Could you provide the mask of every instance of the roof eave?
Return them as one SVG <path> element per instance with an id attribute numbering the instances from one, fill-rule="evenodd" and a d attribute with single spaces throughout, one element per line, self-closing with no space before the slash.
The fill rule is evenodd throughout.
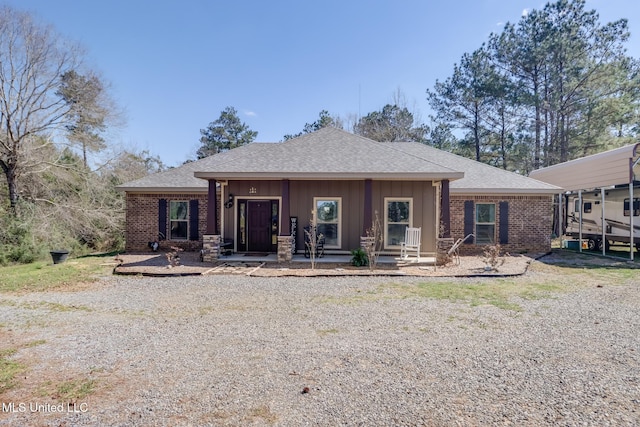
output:
<path id="1" fill-rule="evenodd" d="M 266 179 L 276 180 L 285 179 L 310 180 L 322 179 L 325 180 L 347 180 L 368 179 L 391 180 L 438 180 L 447 179 L 452 180 L 461 179 L 465 176 L 463 172 L 444 172 L 422 173 L 375 173 L 357 172 L 359 173 L 325 172 L 257 172 L 253 173 L 241 172 L 195 172 L 193 176 L 203 179 L 226 179 L 243 180 Z"/>
<path id="2" fill-rule="evenodd" d="M 557 187 L 556 188 L 542 189 L 503 188 L 451 188 L 449 193 L 458 195 L 467 194 L 471 195 L 488 194 L 506 194 L 510 195 L 519 194 L 519 195 L 526 194 L 553 195 L 564 192 L 563 188 Z"/>
<path id="3" fill-rule="evenodd" d="M 201 193 L 206 194 L 208 191 L 208 187 L 124 187 L 120 186 L 115 188 L 118 191 L 128 193 Z"/>

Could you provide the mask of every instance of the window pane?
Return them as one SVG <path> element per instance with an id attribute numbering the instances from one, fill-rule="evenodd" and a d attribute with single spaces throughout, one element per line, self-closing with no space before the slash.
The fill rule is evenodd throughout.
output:
<path id="1" fill-rule="evenodd" d="M 495 204 L 476 204 L 476 223 L 491 223 L 495 222 Z"/>
<path id="2" fill-rule="evenodd" d="M 334 200 L 318 200 L 316 203 L 316 213 L 318 222 L 338 222 L 338 201 Z"/>
<path id="3" fill-rule="evenodd" d="M 495 229 L 495 225 L 476 225 L 476 244 L 493 244 L 494 242 Z"/>
<path id="4" fill-rule="evenodd" d="M 187 220 L 187 201 L 181 201 L 177 202 L 171 201 L 170 204 L 170 220 Z"/>
<path id="5" fill-rule="evenodd" d="M 171 221 L 171 240 L 187 240 L 187 221 Z"/>
<path id="6" fill-rule="evenodd" d="M 318 224 L 317 229 L 318 229 L 318 233 L 323 235 L 325 239 L 325 246 L 338 246 L 338 224 Z"/>
<path id="7" fill-rule="evenodd" d="M 239 205 L 239 236 L 240 244 L 245 246 L 246 242 L 246 202 L 240 202 Z"/>
<path id="8" fill-rule="evenodd" d="M 387 231 L 387 240 L 388 238 L 387 245 L 400 245 L 404 241 L 405 235 L 405 231 L 408 225 L 400 224 L 389 224 Z"/>
<path id="9" fill-rule="evenodd" d="M 392 202 L 388 202 L 387 217 L 387 221 L 391 223 L 409 223 L 410 213 L 410 201 L 394 201 Z"/>

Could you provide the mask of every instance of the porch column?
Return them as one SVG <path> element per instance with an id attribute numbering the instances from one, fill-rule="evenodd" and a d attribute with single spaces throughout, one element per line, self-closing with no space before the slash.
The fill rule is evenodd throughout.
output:
<path id="1" fill-rule="evenodd" d="M 372 179 L 364 179 L 364 201 L 363 224 L 363 231 L 362 235 L 365 236 L 367 235 L 367 230 L 372 227 L 373 222 L 372 217 Z"/>
<path id="2" fill-rule="evenodd" d="M 278 262 L 288 262 L 292 260 L 293 253 L 295 250 L 295 243 L 292 238 L 291 234 L 290 219 L 290 181 L 284 178 L 281 182 L 281 189 L 282 205 L 280 215 L 280 231 L 277 240 L 277 258 Z"/>
<path id="3" fill-rule="evenodd" d="M 450 220 L 450 199 L 449 180 L 441 180 L 441 218 L 444 228 L 442 237 L 447 238 L 451 237 Z"/>
<path id="4" fill-rule="evenodd" d="M 281 215 L 281 219 L 280 236 L 288 236 L 291 234 L 290 225 L 290 183 L 288 179 L 283 179 L 281 182 L 282 209 Z"/>
<path id="5" fill-rule="evenodd" d="M 212 235 L 219 235 L 218 225 L 217 198 L 216 184 L 217 184 L 215 179 L 209 179 L 208 184 L 207 216 L 207 234 Z"/>

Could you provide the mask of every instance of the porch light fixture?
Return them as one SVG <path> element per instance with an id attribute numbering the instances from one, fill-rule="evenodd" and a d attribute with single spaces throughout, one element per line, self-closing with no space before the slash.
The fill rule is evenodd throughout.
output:
<path id="1" fill-rule="evenodd" d="M 225 208 L 232 208 L 233 206 L 234 197 L 233 194 L 229 194 L 227 202 L 224 203 Z"/>

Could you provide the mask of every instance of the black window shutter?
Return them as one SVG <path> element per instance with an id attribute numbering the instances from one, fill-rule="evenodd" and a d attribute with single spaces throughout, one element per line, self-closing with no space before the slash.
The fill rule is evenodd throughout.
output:
<path id="1" fill-rule="evenodd" d="M 474 213 L 474 200 L 468 200 L 464 202 L 464 237 L 474 233 L 474 226 L 475 222 Z M 475 239 L 473 236 L 465 241 L 466 244 L 474 243 Z"/>
<path id="2" fill-rule="evenodd" d="M 509 213 L 509 206 L 508 202 L 500 202 L 499 207 L 500 224 L 499 225 L 499 240 L 500 244 L 507 244 L 508 242 Z"/>
<path id="3" fill-rule="evenodd" d="M 190 214 L 189 223 L 189 240 L 196 241 L 194 240 L 199 240 L 199 232 L 198 228 L 199 220 L 199 210 L 198 212 L 199 205 L 199 201 L 196 199 L 194 199 L 189 201 L 189 216 Z"/>
<path id="4" fill-rule="evenodd" d="M 167 199 L 159 199 L 158 206 L 158 240 L 165 240 L 167 236 L 166 237 L 167 229 Z"/>

